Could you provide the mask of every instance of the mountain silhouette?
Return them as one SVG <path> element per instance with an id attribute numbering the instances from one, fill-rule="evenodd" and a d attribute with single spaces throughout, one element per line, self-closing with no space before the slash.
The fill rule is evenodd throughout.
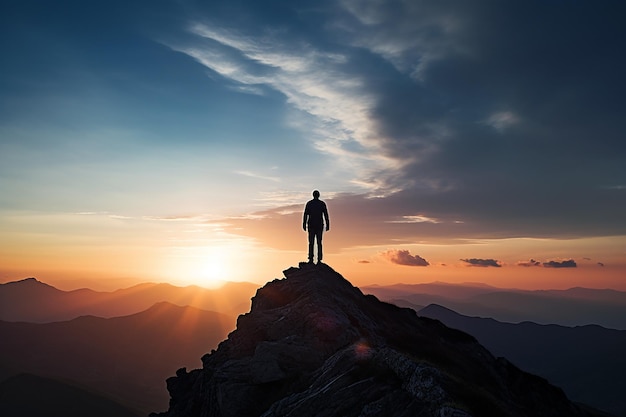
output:
<path id="1" fill-rule="evenodd" d="M 42 324 L 18 322 L 0 322 L 0 368 L 5 377 L 21 373 L 28 373 L 65 380 L 71 380 L 99 392 L 105 393 L 119 402 L 146 414 L 158 407 L 166 407 L 168 398 L 164 380 L 181 366 L 198 366 L 202 355 L 222 341 L 233 328 L 233 320 L 227 316 L 190 307 L 180 307 L 163 301 L 142 312 L 127 316 L 112 318 L 85 316 L 68 321 Z"/>
<path id="2" fill-rule="evenodd" d="M 5 417 L 93 417 L 138 417 L 142 415 L 120 405 L 110 399 L 63 382 L 28 374 L 20 374 L 0 383 L 0 416 Z"/>
<path id="3" fill-rule="evenodd" d="M 236 329 L 213 351 L 202 358 L 203 368 L 189 371 L 183 367 L 166 382 L 171 397 L 169 409 L 151 417 L 248 416 L 454 416 L 592 416 L 600 414 L 569 401 L 561 389 L 549 384 L 545 379 L 522 371 L 505 359 L 495 357 L 467 333 L 446 327 L 440 321 L 418 316 L 415 311 L 379 301 L 375 296 L 364 294 L 326 264 L 312 265 L 302 263 L 299 268 L 292 267 L 283 272 L 286 278 L 273 280 L 257 291 L 249 313 L 239 317 Z"/>
<path id="4" fill-rule="evenodd" d="M 515 324 L 500 322 L 490 318 L 467 317 L 439 305 L 431 305 L 417 312 L 419 315 L 437 319 L 450 327 L 464 331 L 472 335 L 495 355 L 503 356 L 524 369 L 542 376 L 563 388 L 570 398 L 619 415 L 626 415 L 626 399 L 624 395 L 626 388 L 626 331 L 608 329 L 594 325 L 567 327 L 555 325 L 541 325 L 530 322 Z"/>
<path id="5" fill-rule="evenodd" d="M 383 300 L 418 310 L 431 304 L 437 304 L 469 316 L 489 317 L 502 321 L 513 323 L 531 321 L 541 324 L 557 324 L 568 326 L 595 324 L 610 328 L 626 330 L 626 292 L 607 289 L 572 288 L 565 290 L 527 290 L 505 289 L 475 284 L 456 284 L 433 283 L 429 284 L 399 284 L 388 286 L 369 286 L 361 288 L 364 292 L 372 294 Z"/>
<path id="6" fill-rule="evenodd" d="M 70 320 L 79 316 L 90 315 L 106 318 L 124 316 L 143 311 L 159 302 L 167 302 L 182 306 L 190 306 L 209 311 L 216 311 L 233 317 L 233 323 L 236 316 L 245 312 L 249 307 L 249 301 L 258 285 L 244 282 L 231 282 L 218 289 L 207 289 L 196 286 L 179 287 L 164 283 L 145 283 L 111 292 L 99 292 L 88 289 L 81 289 L 69 291 L 63 291 L 32 278 L 28 278 L 23 280 L 0 284 L 0 320 L 42 323 Z"/>

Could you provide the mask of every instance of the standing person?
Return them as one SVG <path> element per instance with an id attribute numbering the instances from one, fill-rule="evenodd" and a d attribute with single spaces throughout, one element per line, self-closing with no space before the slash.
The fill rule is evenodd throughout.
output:
<path id="1" fill-rule="evenodd" d="M 312 193 L 313 199 L 307 202 L 305 208 L 303 216 L 303 228 L 306 232 L 308 227 L 308 257 L 309 263 L 313 263 L 314 251 L 314 242 L 317 242 L 318 263 L 321 263 L 323 255 L 322 246 L 322 237 L 325 221 L 325 230 L 329 232 L 329 216 L 325 202 L 319 199 L 320 193 L 317 189 Z"/>

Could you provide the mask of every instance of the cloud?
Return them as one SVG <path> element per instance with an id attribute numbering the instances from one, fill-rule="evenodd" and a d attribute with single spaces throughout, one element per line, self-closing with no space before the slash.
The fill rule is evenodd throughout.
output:
<path id="1" fill-rule="evenodd" d="M 423 258 L 418 255 L 411 255 L 409 250 L 398 250 L 392 249 L 381 253 L 380 255 L 387 260 L 391 262 L 399 265 L 414 266 L 428 266 L 429 262 Z"/>
<path id="2" fill-rule="evenodd" d="M 252 89 L 254 94 L 258 94 L 260 85 L 283 94 L 288 104 L 300 112 L 291 112 L 289 124 L 306 132 L 316 150 L 336 158 L 339 164 L 350 168 L 354 176 L 353 181 L 367 188 L 375 188 L 377 184 L 387 181 L 388 173 L 399 167 L 397 159 L 384 156 L 371 116 L 372 98 L 365 85 L 363 76 L 346 70 L 349 58 L 344 49 L 331 50 L 315 45 L 315 40 L 306 38 L 295 29 L 288 33 L 285 27 L 283 31 L 259 30 L 251 26 L 233 29 L 219 24 L 205 22 L 190 24 L 188 31 L 197 38 L 187 45 L 169 45 L 172 49 L 186 54 L 232 83 L 241 91 Z M 304 114 L 311 117 L 303 118 L 297 114 Z"/>
<path id="3" fill-rule="evenodd" d="M 479 214 L 472 213 L 473 209 L 466 212 L 460 212 L 463 208 L 454 209 L 443 201 L 433 204 L 438 198 L 425 191 L 419 198 L 406 190 L 383 198 L 374 198 L 369 194 L 338 193 L 325 200 L 328 206 L 332 228 L 326 246 L 328 251 L 337 251 L 349 248 L 368 246 L 385 246 L 389 247 L 419 243 L 432 244 L 456 244 L 486 239 L 538 237 L 547 238 L 569 238 L 579 233 L 586 234 L 591 231 L 586 228 L 576 231 L 566 227 L 567 222 L 555 218 L 552 223 L 537 224 L 529 219 L 513 225 L 503 217 L 484 218 Z M 275 249 L 290 250 L 301 245 L 301 224 L 303 205 L 311 197 L 307 189 L 306 193 L 289 194 L 278 200 L 263 203 L 270 208 L 249 213 L 250 215 L 215 219 L 225 226 L 225 232 L 253 238 Z M 421 214 L 437 222 L 422 221 L 396 222 L 406 216 L 414 216 L 418 207 Z M 599 230 L 614 236 L 616 224 Z"/>
<path id="4" fill-rule="evenodd" d="M 597 265 L 601 267 L 603 267 L 606 265 L 602 262 L 597 262 Z"/>
<path id="5" fill-rule="evenodd" d="M 279 177 L 269 176 L 245 170 L 237 170 L 239 171 L 234 171 L 236 174 L 252 178 L 260 179 L 262 180 L 275 182 L 279 182 L 281 181 Z"/>
<path id="6" fill-rule="evenodd" d="M 544 261 L 543 266 L 547 268 L 573 268 L 577 267 L 577 266 L 576 262 L 572 259 L 568 259 L 570 260 L 556 261 L 552 260 L 552 261 L 545 262 Z"/>
<path id="7" fill-rule="evenodd" d="M 533 259 L 531 259 L 527 261 L 518 261 L 517 264 L 519 266 L 528 267 L 541 266 L 541 262 L 537 261 Z"/>
<path id="8" fill-rule="evenodd" d="M 618 58 L 619 71 L 613 67 L 614 54 L 608 51 L 616 46 L 615 30 L 625 35 L 613 13 L 590 4 L 568 7 L 565 14 L 562 5 L 528 2 L 515 6 L 482 2 L 452 8 L 445 2 L 406 1 L 372 2 L 364 0 L 347 0 L 343 2 L 360 24 L 347 29 L 352 42 L 391 63 L 406 78 L 398 77 L 387 83 L 385 78 L 372 84 L 373 116 L 387 156 L 406 162 L 394 179 L 406 194 L 411 194 L 425 216 L 437 218 L 440 212 L 460 212 L 459 217 L 485 225 L 500 223 L 502 233 L 518 233 L 527 228 L 533 236 L 542 234 L 541 228 L 546 227 L 553 233 L 574 236 L 624 234 L 626 227 L 611 233 L 611 224 L 624 224 L 618 209 L 626 204 L 626 194 L 604 188 L 606 184 L 619 184 L 626 174 L 626 143 L 620 140 L 623 125 L 615 109 L 620 106 L 618 96 L 609 86 L 626 86 L 620 72 L 626 71 L 626 58 Z M 581 50 L 571 39 L 586 43 L 581 49 L 594 57 L 582 66 L 575 65 Z M 536 27 L 526 26 L 519 15 L 541 15 Z M 598 100 L 604 103 L 597 109 L 588 109 L 586 103 Z M 591 143 L 599 126 L 603 126 L 599 143 Z M 581 31 L 577 22 L 594 22 Z M 580 170 L 571 160 L 580 161 L 588 170 Z M 410 214 L 408 200 L 404 214 Z M 561 94 L 568 90 L 567 99 Z"/>
<path id="9" fill-rule="evenodd" d="M 371 263 L 371 261 L 365 260 L 358 260 L 357 263 L 363 264 L 367 264 Z"/>
<path id="10" fill-rule="evenodd" d="M 472 258 L 470 259 L 461 259 L 461 261 L 465 262 L 470 265 L 468 266 L 487 267 L 501 267 L 501 265 L 498 260 L 490 259 L 484 259 Z"/>
<path id="11" fill-rule="evenodd" d="M 440 223 L 439 219 L 430 218 L 426 216 L 420 215 L 404 215 L 406 216 L 402 216 L 400 219 L 394 220 L 389 220 L 388 223 L 425 223 L 423 222 L 430 223 Z"/>
<path id="12" fill-rule="evenodd" d="M 577 267 L 576 263 L 573 259 L 558 261 L 553 260 L 544 262 L 542 263 L 533 259 L 528 260 L 530 261 L 521 261 L 517 262 L 517 266 L 530 267 L 537 267 L 542 266 L 546 268 L 570 268 Z M 601 266 L 605 266 L 599 262 L 597 264 Z M 586 260 L 590 260 L 590 258 L 582 258 Z"/>
<path id="13" fill-rule="evenodd" d="M 501 132 L 519 122 L 518 116 L 509 111 L 504 111 L 502 112 L 497 112 L 489 116 L 486 122 L 487 125 L 491 126 L 498 131 Z"/>
<path id="14" fill-rule="evenodd" d="M 617 91 L 626 88 L 626 58 L 614 54 L 626 29 L 618 19 L 617 6 L 596 7 L 591 3 L 569 5 L 522 2 L 518 4 L 479 2 L 452 8 L 446 2 L 345 0 L 337 7 L 314 13 L 297 13 L 299 19 L 320 19 L 319 23 L 302 26 L 317 29 L 305 32 L 299 31 L 300 20 L 284 22 L 280 30 L 270 30 L 274 25 L 248 17 L 253 24 L 246 27 L 228 27 L 228 21 L 201 19 L 189 26 L 190 43 L 171 47 L 186 54 L 235 85 L 278 92 L 295 111 L 287 113 L 287 124 L 306 133 L 313 149 L 335 161 L 346 172 L 352 194 L 343 194 L 334 199 L 335 212 L 354 235 L 341 235 L 341 247 L 399 242 L 487 238 L 569 238 L 626 235 L 622 206 L 626 206 L 626 144 L 623 140 L 622 101 Z M 541 16 L 531 28 L 518 16 Z M 366 242 L 358 230 L 371 230 Z M 348 190 L 345 183 L 334 190 Z M 599 104 L 589 109 L 588 102 Z"/>

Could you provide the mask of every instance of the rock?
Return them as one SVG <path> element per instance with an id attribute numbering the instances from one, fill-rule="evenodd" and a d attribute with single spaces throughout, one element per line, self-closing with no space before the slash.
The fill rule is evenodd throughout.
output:
<path id="1" fill-rule="evenodd" d="M 495 358 L 470 335 L 446 327 L 438 321 L 417 316 L 414 311 L 381 302 L 373 296 L 365 295 L 327 265 L 301 264 L 299 268 L 290 268 L 283 272 L 286 278 L 270 282 L 258 290 L 252 301 L 250 312 L 239 317 L 236 328 L 218 348 L 202 358 L 204 368 L 188 372 L 181 370 L 166 383 L 171 396 L 169 410 L 153 417 L 308 416 L 426 416 L 449 417 L 488 416 L 589 416 L 594 415 L 570 402 L 560 390 L 541 378 L 523 372 L 502 358 Z"/>

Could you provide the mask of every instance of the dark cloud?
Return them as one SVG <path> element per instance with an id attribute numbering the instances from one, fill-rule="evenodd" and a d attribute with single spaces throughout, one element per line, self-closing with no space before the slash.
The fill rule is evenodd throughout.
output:
<path id="1" fill-rule="evenodd" d="M 342 194 L 326 200 L 333 225 L 325 246 L 328 251 L 336 251 L 354 246 L 412 244 L 416 242 L 440 243 L 457 243 L 483 239 L 518 238 L 530 236 L 544 238 L 568 238 L 584 236 L 626 234 L 626 227 L 621 227 L 617 224 L 573 225 L 558 216 L 547 218 L 538 213 L 535 217 L 521 217 L 515 221 L 496 214 L 492 217 L 481 216 L 479 204 L 473 201 L 467 205 L 472 207 L 458 207 L 454 204 L 446 202 L 451 194 L 436 196 L 430 191 L 423 191 L 421 195 L 405 190 L 383 198 L 371 198 L 366 194 Z M 289 205 L 252 213 L 245 217 L 217 219 L 227 232 L 259 239 L 263 244 L 279 249 L 290 250 L 301 245 L 306 238 L 301 229 L 301 222 L 303 205 Z M 413 222 L 405 217 L 418 214 L 437 220 Z M 538 218 L 544 219 L 544 223 L 538 222 Z"/>
<path id="2" fill-rule="evenodd" d="M 521 261 L 517 262 L 518 267 L 519 266 L 528 267 L 541 266 L 541 262 L 537 261 L 533 259 L 531 259 L 527 261 Z"/>
<path id="3" fill-rule="evenodd" d="M 357 263 L 363 264 L 367 264 L 371 263 L 370 261 L 366 260 L 358 260 Z"/>
<path id="4" fill-rule="evenodd" d="M 392 186 L 403 186 L 403 198 L 394 199 L 406 212 L 415 207 L 431 216 L 453 215 L 483 227 L 486 233 L 499 229 L 502 234 L 555 235 L 573 237 L 626 233 L 626 223 L 622 208 L 626 203 L 626 192 L 614 186 L 626 184 L 626 144 L 623 140 L 625 106 L 618 92 L 626 90 L 626 56 L 617 53 L 626 34 L 626 28 L 621 22 L 623 5 L 615 3 L 602 8 L 590 2 L 571 3 L 530 1 L 517 3 L 480 1 L 466 4 L 418 1 L 348 2 L 369 5 L 366 9 L 353 8 L 352 12 L 378 24 L 354 29 L 364 44 L 386 57 L 405 78 L 379 72 L 376 82 L 366 83 L 378 101 L 371 115 L 376 121 L 388 155 L 407 162 Z"/>
<path id="5" fill-rule="evenodd" d="M 572 259 L 568 259 L 570 260 L 556 261 L 551 261 L 545 262 L 544 261 L 543 266 L 547 268 L 573 268 L 577 267 L 577 266 L 576 262 Z"/>
<path id="6" fill-rule="evenodd" d="M 597 265 L 601 267 L 604 267 L 605 266 L 604 263 L 600 262 L 597 262 Z"/>
<path id="7" fill-rule="evenodd" d="M 428 266 L 430 263 L 418 255 L 411 255 L 409 250 L 389 250 L 382 253 L 381 252 L 381 256 L 391 262 L 396 264 L 410 266 Z"/>
<path id="8" fill-rule="evenodd" d="M 501 267 L 501 265 L 497 260 L 491 259 L 482 259 L 472 258 L 470 259 L 461 259 L 461 261 L 465 262 L 471 266 L 486 267 Z"/>

